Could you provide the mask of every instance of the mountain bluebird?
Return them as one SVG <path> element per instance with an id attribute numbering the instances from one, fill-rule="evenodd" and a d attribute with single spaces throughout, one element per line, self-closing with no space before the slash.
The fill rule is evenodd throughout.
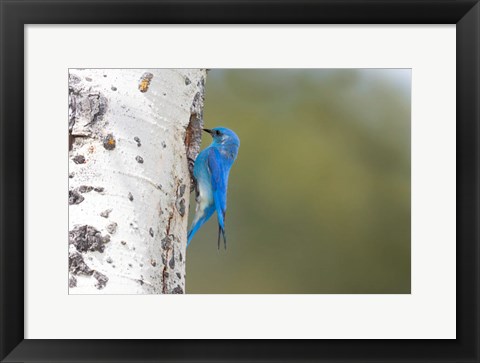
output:
<path id="1" fill-rule="evenodd" d="M 231 130 L 221 127 L 210 129 L 202 129 L 212 136 L 213 140 L 210 146 L 200 152 L 194 163 L 193 173 L 195 178 L 196 186 L 196 213 L 189 232 L 187 246 L 189 245 L 194 235 L 199 229 L 212 215 L 216 210 L 217 214 L 219 228 L 218 235 L 218 248 L 220 248 L 220 240 L 222 234 L 226 250 L 225 223 L 225 215 L 226 209 L 228 177 L 230 169 L 236 159 L 240 143 L 238 136 Z"/>

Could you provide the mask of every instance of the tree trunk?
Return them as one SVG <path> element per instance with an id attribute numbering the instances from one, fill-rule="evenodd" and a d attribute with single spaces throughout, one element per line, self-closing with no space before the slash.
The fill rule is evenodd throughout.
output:
<path id="1" fill-rule="evenodd" d="M 70 69 L 69 77 L 69 293 L 74 294 L 140 294 L 183 293 L 185 289 L 185 257 L 189 196 L 191 184 L 191 160 L 195 159 L 200 147 L 204 93 L 205 70 L 141 69 Z"/>

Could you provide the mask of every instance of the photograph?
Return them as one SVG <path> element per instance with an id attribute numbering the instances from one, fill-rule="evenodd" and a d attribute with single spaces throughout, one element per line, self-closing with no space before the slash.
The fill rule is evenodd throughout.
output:
<path id="1" fill-rule="evenodd" d="M 410 68 L 261 69 L 69 68 L 68 74 L 68 132 L 68 237 L 66 283 L 71 294 L 411 294 L 411 88 L 412 72 Z"/>
<path id="2" fill-rule="evenodd" d="M 293 362 L 480 363 L 479 277 L 480 145 L 480 0 L 270 1 L 85 1 L 1 1 L 0 34 L 0 135 L 2 139 L 0 195 L 0 286 L 0 362 Z"/>

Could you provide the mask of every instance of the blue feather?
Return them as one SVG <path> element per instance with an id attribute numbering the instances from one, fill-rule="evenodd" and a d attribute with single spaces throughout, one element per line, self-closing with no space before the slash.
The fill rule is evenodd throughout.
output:
<path id="1" fill-rule="evenodd" d="M 237 156 L 240 143 L 239 139 L 233 131 L 225 128 L 216 128 L 211 130 L 204 130 L 211 134 L 213 138 L 212 144 L 200 153 L 194 163 L 194 176 L 196 180 L 197 190 L 197 196 L 196 200 L 197 204 L 196 213 L 192 226 L 188 234 L 188 239 L 187 246 L 189 245 L 194 235 L 206 221 L 210 218 L 214 211 L 216 211 L 219 228 L 218 241 L 218 247 L 219 249 L 221 235 L 223 236 L 225 248 L 226 248 L 225 217 L 226 213 L 228 177 L 230 169 Z"/>

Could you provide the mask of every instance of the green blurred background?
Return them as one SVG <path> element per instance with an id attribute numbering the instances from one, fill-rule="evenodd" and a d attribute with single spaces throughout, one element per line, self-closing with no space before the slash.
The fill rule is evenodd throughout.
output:
<path id="1" fill-rule="evenodd" d="M 226 222 L 228 249 L 217 251 L 217 228 L 216 215 L 197 233 L 188 249 L 186 293 L 410 293 L 411 282 L 410 207 L 410 143 L 411 69 L 221 70 L 209 70 L 206 85 L 206 98 L 204 116 L 206 127 L 224 126 L 233 129 L 241 139 L 239 155 L 230 173 Z M 206 147 L 212 139 L 204 134 L 202 147 Z M 192 203 L 190 222 L 194 211 Z"/>

